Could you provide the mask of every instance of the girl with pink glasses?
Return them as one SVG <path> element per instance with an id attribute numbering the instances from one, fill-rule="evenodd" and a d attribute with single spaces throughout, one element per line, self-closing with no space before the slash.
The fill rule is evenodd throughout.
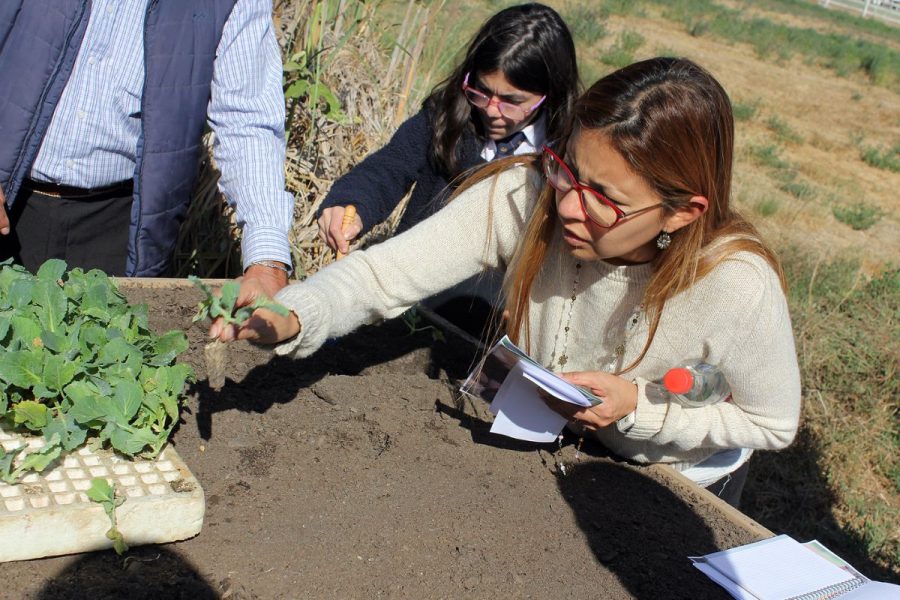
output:
<path id="1" fill-rule="evenodd" d="M 397 230 L 402 232 L 440 209 L 459 177 L 471 168 L 500 157 L 540 151 L 542 146 L 560 138 L 579 90 L 574 42 L 566 25 L 554 9 L 535 3 L 508 7 L 490 18 L 473 38 L 461 63 L 427 98 L 420 112 L 402 124 L 388 144 L 368 157 L 334 184 L 320 207 L 318 222 L 320 236 L 333 249 L 347 254 L 350 241 L 385 220 L 415 183 L 415 188 Z M 357 211 L 354 222 L 343 229 L 344 208 L 353 204 Z"/>
<path id="2" fill-rule="evenodd" d="M 364 322 L 395 316 L 423 297 L 451 286 L 487 267 L 505 269 L 506 333 L 538 361 L 603 399 L 591 409 L 548 401 L 580 433 L 593 435 L 617 455 L 642 463 L 667 463 L 736 506 L 752 450 L 785 448 L 797 434 L 800 406 L 799 372 L 779 261 L 752 226 L 730 206 L 734 127 L 730 101 L 721 85 L 704 69 L 685 59 L 657 58 L 630 65 L 599 80 L 576 102 L 570 133 L 555 150 L 545 150 L 541 160 L 516 156 L 489 165 L 467 182 L 445 209 L 402 235 L 359 253 L 277 293 L 276 300 L 293 310 L 287 318 L 259 310 L 240 330 L 224 333 L 268 343 L 282 342 L 275 352 L 305 356 L 315 351 L 328 337 L 345 334 Z M 681 405 L 655 386 L 669 368 L 691 358 L 719 366 L 731 388 L 730 400 L 696 408 Z"/>

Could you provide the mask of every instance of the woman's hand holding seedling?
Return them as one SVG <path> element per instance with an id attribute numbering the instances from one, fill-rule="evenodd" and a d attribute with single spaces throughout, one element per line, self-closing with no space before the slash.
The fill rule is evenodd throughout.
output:
<path id="1" fill-rule="evenodd" d="M 194 322 L 209 318 L 213 321 L 209 334 L 211 338 L 225 342 L 237 339 L 243 339 L 262 344 L 271 344 L 296 336 L 301 329 L 297 317 L 286 308 L 263 294 L 250 298 L 241 298 L 242 289 L 239 283 L 235 281 L 226 282 L 222 287 L 219 294 L 214 294 L 211 288 L 195 277 L 189 277 L 191 281 L 205 293 L 205 297 L 198 306 L 198 311 L 194 318 Z"/>

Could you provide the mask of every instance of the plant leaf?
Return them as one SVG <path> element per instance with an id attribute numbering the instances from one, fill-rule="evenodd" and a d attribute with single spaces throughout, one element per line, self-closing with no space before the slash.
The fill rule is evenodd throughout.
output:
<path id="1" fill-rule="evenodd" d="M 87 397 L 73 398 L 71 407 L 69 413 L 76 422 L 83 424 L 87 424 L 104 419 L 110 412 L 108 404 L 108 400 L 99 396 L 89 396 Z M 74 383 L 67 388 L 67 392 L 71 392 Z"/>
<path id="2" fill-rule="evenodd" d="M 9 318 L 5 316 L 0 316 L 0 343 L 2 343 L 11 328 L 11 323 Z"/>
<path id="3" fill-rule="evenodd" d="M 112 503 L 114 500 L 114 493 L 113 488 L 105 478 L 98 477 L 92 479 L 90 487 L 85 492 L 89 499 L 95 502 L 101 503 Z"/>
<path id="4" fill-rule="evenodd" d="M 64 387 L 71 382 L 77 373 L 79 368 L 76 363 L 66 360 L 63 356 L 51 354 L 47 354 L 44 361 L 43 372 L 43 384 L 49 389 L 61 393 Z"/>
<path id="5" fill-rule="evenodd" d="M 101 348 L 98 358 L 101 364 L 109 365 L 109 364 L 126 362 L 133 354 L 139 353 L 135 347 L 130 344 L 123 338 L 117 338 L 111 340 Z"/>
<path id="6" fill-rule="evenodd" d="M 58 436 L 54 436 L 44 447 L 37 451 L 33 451 L 26 455 L 21 463 L 11 475 L 16 479 L 28 471 L 32 471 L 41 472 L 60 456 L 62 451 L 62 446 Z"/>
<path id="7" fill-rule="evenodd" d="M 65 451 L 70 451 L 82 445 L 85 441 L 87 434 L 87 430 L 76 423 L 71 414 L 61 412 L 49 420 L 51 421 L 44 427 L 42 432 L 46 440 L 50 440 L 54 435 L 58 436 Z"/>
<path id="8" fill-rule="evenodd" d="M 58 259 L 49 259 L 40 266 L 35 276 L 40 280 L 56 283 L 57 281 L 61 280 L 66 270 L 67 265 L 65 261 Z"/>
<path id="9" fill-rule="evenodd" d="M 8 299 L 9 306 L 20 310 L 28 306 L 32 300 L 32 293 L 35 286 L 34 280 L 30 278 L 26 278 L 18 279 L 11 283 L 9 290 Z"/>
<path id="10" fill-rule="evenodd" d="M 41 326 L 31 317 L 20 315 L 12 317 L 11 321 L 14 338 L 19 342 L 20 348 L 33 348 L 32 343 L 34 339 L 39 339 L 42 331 Z"/>
<path id="11" fill-rule="evenodd" d="M 23 425 L 33 431 L 38 431 L 47 425 L 49 418 L 48 409 L 44 404 L 31 400 L 18 402 L 14 407 L 14 420 L 17 425 Z"/>
<path id="12" fill-rule="evenodd" d="M 0 379 L 12 385 L 27 389 L 42 382 L 41 363 L 40 355 L 34 352 L 26 351 L 8 351 L 0 354 Z"/>
<path id="13" fill-rule="evenodd" d="M 15 483 L 16 478 L 13 474 L 12 464 L 17 455 L 23 451 L 26 447 L 24 444 L 23 445 L 7 452 L 0 445 L 0 479 L 9 484 Z"/>
<path id="14" fill-rule="evenodd" d="M 176 357 L 188 348 L 188 341 L 186 335 L 182 332 L 177 330 L 173 330 L 156 339 L 154 345 L 154 351 L 155 355 L 147 362 L 151 365 L 156 366 L 162 366 L 170 364 Z"/>
<path id="15" fill-rule="evenodd" d="M 37 314 L 44 328 L 52 332 L 57 331 L 65 317 L 67 309 L 67 299 L 65 294 L 55 280 L 51 281 L 39 280 L 35 285 L 32 291 L 32 299 L 34 303 L 42 308 Z"/>
<path id="16" fill-rule="evenodd" d="M 136 381 L 121 381 L 116 385 L 113 400 L 116 406 L 120 410 L 125 422 L 130 421 L 135 415 L 141 406 L 144 394 L 142 389 Z"/>
<path id="17" fill-rule="evenodd" d="M 159 437 L 146 427 L 142 428 L 124 428 L 120 426 L 115 426 L 112 431 L 109 439 L 113 447 L 117 450 L 128 455 L 133 456 L 139 453 L 148 445 L 152 446 Z"/>

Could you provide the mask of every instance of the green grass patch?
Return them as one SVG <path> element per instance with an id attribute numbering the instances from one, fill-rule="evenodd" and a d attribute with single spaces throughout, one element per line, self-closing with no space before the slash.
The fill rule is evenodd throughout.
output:
<path id="1" fill-rule="evenodd" d="M 615 68 L 621 68 L 635 62 L 634 53 L 645 43 L 645 38 L 637 32 L 630 30 L 623 30 L 619 35 L 614 45 L 600 55 L 600 61 Z"/>
<path id="2" fill-rule="evenodd" d="M 777 213 L 780 208 L 780 204 L 778 200 L 774 198 L 765 198 L 756 203 L 755 210 L 758 214 L 764 217 L 769 217 Z"/>
<path id="3" fill-rule="evenodd" d="M 779 186 L 781 190 L 800 200 L 806 201 L 811 200 L 817 197 L 818 193 L 815 187 L 808 182 L 795 180 L 782 182 Z"/>
<path id="4" fill-rule="evenodd" d="M 602 40 L 609 34 L 606 26 L 608 11 L 593 4 L 582 3 L 574 6 L 564 12 L 564 18 L 569 27 L 573 37 L 577 43 L 582 44 L 586 47 L 590 47 Z"/>
<path id="5" fill-rule="evenodd" d="M 778 188 L 796 198 L 804 201 L 813 199 L 819 194 L 815 186 L 799 177 L 799 173 L 794 169 L 789 167 L 787 168 L 780 168 L 773 173 L 773 177 L 779 182 Z"/>
<path id="6" fill-rule="evenodd" d="M 758 165 L 774 169 L 787 170 L 791 167 L 790 163 L 781 157 L 781 149 L 778 145 L 772 144 L 758 146 L 750 146 L 749 151 L 751 159 Z"/>
<path id="7" fill-rule="evenodd" d="M 784 12 L 797 16 L 811 18 L 821 22 L 838 26 L 842 28 L 852 28 L 855 32 L 883 38 L 885 42 L 896 41 L 897 31 L 896 27 L 877 19 L 865 18 L 859 15 L 841 10 L 831 10 L 808 0 L 754 0 L 753 5 L 758 8 Z"/>
<path id="8" fill-rule="evenodd" d="M 783 120 L 777 116 L 773 115 L 765 121 L 767 128 L 774 132 L 778 137 L 782 141 L 793 143 L 798 143 L 802 142 L 801 136 Z"/>
<path id="9" fill-rule="evenodd" d="M 879 221 L 882 215 L 881 210 L 877 207 L 862 202 L 850 205 L 836 205 L 832 210 L 834 217 L 839 221 L 851 227 L 852 229 L 861 231 L 869 229 Z"/>
<path id="10" fill-rule="evenodd" d="M 640 2 L 635 2 L 632 0 L 600 0 L 599 2 L 588 0 L 588 2 L 599 5 L 606 14 L 620 16 L 645 16 L 645 11 Z"/>
<path id="11" fill-rule="evenodd" d="M 860 150 L 862 160 L 872 167 L 896 172 L 900 171 L 900 142 L 891 148 L 885 149 L 878 147 L 872 147 L 861 145 Z"/>
<path id="12" fill-rule="evenodd" d="M 662 57 L 675 58 L 680 58 L 681 54 L 676 51 L 672 48 L 665 46 L 658 46 L 655 51 L 656 56 Z"/>
<path id="13" fill-rule="evenodd" d="M 732 108 L 734 119 L 737 121 L 750 121 L 757 115 L 759 108 L 759 100 L 757 99 L 747 102 L 732 100 Z"/>
<path id="14" fill-rule="evenodd" d="M 785 61 L 797 55 L 807 61 L 833 70 L 843 77 L 859 72 L 878 85 L 900 92 L 900 53 L 889 45 L 867 40 L 858 36 L 832 32 L 824 33 L 811 28 L 803 28 L 777 23 L 765 18 L 749 17 L 742 11 L 717 4 L 711 0 L 653 0 L 669 19 L 684 23 L 686 31 L 693 36 L 711 36 L 731 42 L 749 43 L 761 58 Z"/>
<path id="15" fill-rule="evenodd" d="M 742 510 L 772 529 L 803 539 L 817 538 L 872 578 L 887 579 L 896 567 L 900 541 L 894 534 L 900 515 L 895 499 L 898 489 L 897 474 L 900 469 L 900 431 L 897 424 L 897 399 L 900 395 L 900 351 L 895 341 L 900 338 L 900 269 L 890 265 L 868 279 L 855 258 L 842 257 L 830 262 L 791 247 L 781 253 L 789 286 L 788 296 L 798 355 L 804 399 L 801 431 L 793 447 L 782 453 L 761 453 L 755 457 Z"/>

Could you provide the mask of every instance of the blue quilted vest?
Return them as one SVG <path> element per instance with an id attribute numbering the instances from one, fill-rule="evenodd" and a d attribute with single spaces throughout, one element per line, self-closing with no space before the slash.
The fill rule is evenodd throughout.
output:
<path id="1" fill-rule="evenodd" d="M 226 21 L 237 0 L 149 0 L 144 33 L 145 78 L 142 102 L 142 134 L 138 144 L 126 274 L 130 276 L 155 276 L 166 272 L 196 182 L 216 50 Z M 91 0 L 1 0 L 0 9 L 0 183 L 10 207 L 29 172 L 60 97 L 73 68 L 91 9 Z"/>

